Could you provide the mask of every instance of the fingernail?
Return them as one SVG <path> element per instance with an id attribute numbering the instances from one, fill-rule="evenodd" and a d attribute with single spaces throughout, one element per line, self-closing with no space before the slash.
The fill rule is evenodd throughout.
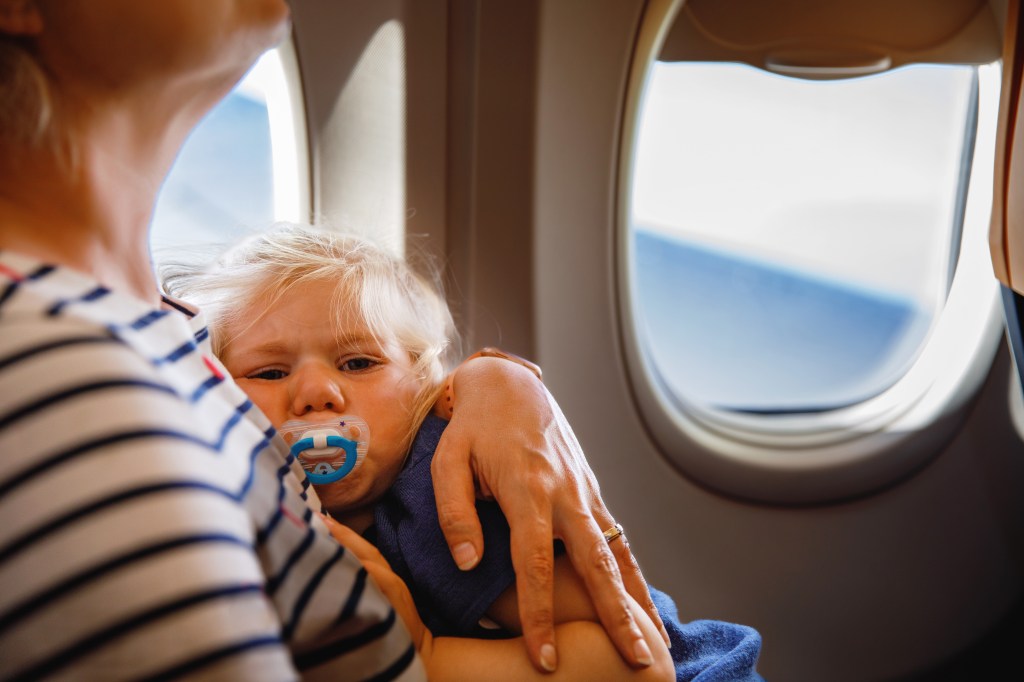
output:
<path id="1" fill-rule="evenodd" d="M 540 661 L 543 668 L 549 672 L 555 672 L 557 665 L 557 654 L 555 648 L 551 643 L 542 645 L 540 652 Z"/>
<path id="2" fill-rule="evenodd" d="M 460 570 L 468 570 L 473 568 L 478 562 L 478 557 L 474 547 L 471 543 L 465 542 L 454 547 L 453 553 L 456 564 Z"/>
<path id="3" fill-rule="evenodd" d="M 636 641 L 634 648 L 634 653 L 638 662 L 642 665 L 647 666 L 651 665 L 653 661 L 652 655 L 648 646 L 644 640 L 641 639 Z"/>

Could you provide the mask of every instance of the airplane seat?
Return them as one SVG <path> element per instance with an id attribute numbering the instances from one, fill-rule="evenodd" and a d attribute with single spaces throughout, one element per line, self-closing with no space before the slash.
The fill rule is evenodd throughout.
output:
<path id="1" fill-rule="evenodd" d="M 1024 387 L 1024 119 L 1024 104 L 1021 84 L 1024 65 L 1024 45 L 1021 40 L 1022 19 L 1019 0 L 1010 0 L 1007 9 L 1003 54 L 1003 83 L 1001 92 L 990 242 L 994 271 L 1001 284 L 1008 341 L 1022 385 Z"/>

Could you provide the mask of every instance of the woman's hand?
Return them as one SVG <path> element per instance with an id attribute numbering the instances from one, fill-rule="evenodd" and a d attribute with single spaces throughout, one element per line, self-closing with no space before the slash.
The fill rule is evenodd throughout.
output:
<path id="1" fill-rule="evenodd" d="M 377 548 L 353 530 L 324 514 L 323 519 L 334 538 L 347 550 L 353 553 L 394 608 L 410 632 L 413 643 L 417 650 L 423 653 L 425 648 L 429 648 L 433 637 L 421 620 L 409 589 L 402 579 L 392 571 L 390 565 Z"/>
<path id="2" fill-rule="evenodd" d="M 553 537 L 562 539 L 576 571 L 583 579 L 603 625 L 625 661 L 635 666 L 649 665 L 652 655 L 630 610 L 627 592 L 643 607 L 668 640 L 641 573 L 623 537 L 609 545 L 601 532 L 615 524 L 600 497 L 598 484 L 564 415 L 541 381 L 525 368 L 502 359 L 482 357 L 460 365 L 453 378 L 456 406 L 433 459 L 432 469 L 439 520 L 457 564 L 465 570 L 472 568 L 485 550 L 474 504 L 476 495 L 497 500 L 509 522 L 523 633 L 531 661 L 541 670 L 553 670 L 557 664 L 552 611 Z"/>

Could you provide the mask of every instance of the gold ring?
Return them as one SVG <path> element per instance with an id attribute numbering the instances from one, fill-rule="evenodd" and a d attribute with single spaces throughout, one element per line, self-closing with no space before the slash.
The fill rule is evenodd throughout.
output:
<path id="1" fill-rule="evenodd" d="M 606 540 L 609 544 L 618 538 L 623 534 L 623 527 L 619 524 L 617 522 L 614 526 L 604 531 L 603 530 L 603 535 Z"/>

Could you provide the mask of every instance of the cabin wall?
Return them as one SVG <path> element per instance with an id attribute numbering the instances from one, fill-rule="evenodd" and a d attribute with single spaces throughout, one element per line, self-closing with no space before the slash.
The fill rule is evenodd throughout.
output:
<path id="1" fill-rule="evenodd" d="M 772 506 L 735 499 L 699 486 L 671 464 L 650 438 L 634 398 L 625 363 L 618 308 L 615 238 L 623 103 L 643 0 L 532 0 L 518 4 L 467 0 L 380 3 L 365 30 L 352 17 L 366 18 L 366 3 L 294 0 L 297 43 L 306 83 L 318 212 L 340 215 L 354 198 L 341 179 L 359 171 L 359 157 L 337 144 L 336 98 L 356 57 L 345 41 L 365 41 L 385 15 L 400 19 L 408 37 L 405 70 L 410 108 L 402 192 L 409 244 L 419 243 L 450 266 L 450 296 L 469 348 L 494 344 L 537 360 L 589 457 L 611 511 L 623 525 L 648 580 L 677 599 L 682 619 L 713 618 L 752 624 L 764 637 L 761 671 L 768 680 L 858 682 L 895 679 L 931 667 L 981 636 L 1021 595 L 1024 573 L 1024 456 L 1008 412 L 1010 361 L 1003 347 L 958 434 L 920 470 L 880 492 L 839 503 L 801 507 Z"/>

